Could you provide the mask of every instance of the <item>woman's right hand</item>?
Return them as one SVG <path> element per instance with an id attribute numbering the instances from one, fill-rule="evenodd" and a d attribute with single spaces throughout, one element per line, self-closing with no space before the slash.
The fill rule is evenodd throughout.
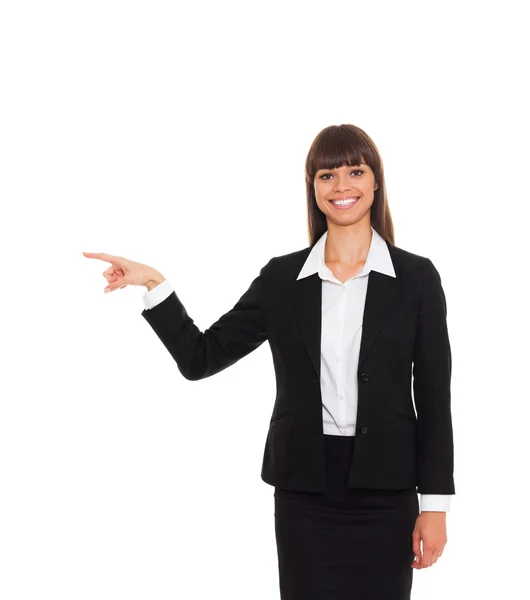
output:
<path id="1" fill-rule="evenodd" d="M 131 285 L 141 286 L 145 286 L 150 290 L 165 279 L 157 270 L 147 265 L 129 260 L 125 258 L 102 253 L 95 253 L 83 252 L 83 255 L 88 258 L 94 258 L 111 263 L 111 266 L 102 273 L 109 285 L 104 290 L 105 293 Z"/>

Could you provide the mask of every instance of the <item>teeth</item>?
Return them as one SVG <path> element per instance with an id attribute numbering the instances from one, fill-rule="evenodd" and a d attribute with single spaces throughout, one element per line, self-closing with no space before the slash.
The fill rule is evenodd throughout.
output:
<path id="1" fill-rule="evenodd" d="M 338 205 L 345 205 L 352 204 L 357 201 L 358 198 L 357 198 L 353 200 L 347 200 L 343 201 L 339 200 L 332 200 L 331 202 Z"/>

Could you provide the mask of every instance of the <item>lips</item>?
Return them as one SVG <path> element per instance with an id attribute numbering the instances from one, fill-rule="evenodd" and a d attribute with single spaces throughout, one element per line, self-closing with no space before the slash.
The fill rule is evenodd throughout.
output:
<path id="1" fill-rule="evenodd" d="M 337 209 L 347 209 L 352 207 L 356 205 L 356 204 L 360 197 L 347 197 L 345 198 L 330 199 L 329 202 Z"/>

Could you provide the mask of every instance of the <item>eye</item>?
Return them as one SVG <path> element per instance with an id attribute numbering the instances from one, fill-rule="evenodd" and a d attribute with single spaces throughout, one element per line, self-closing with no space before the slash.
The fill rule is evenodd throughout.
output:
<path id="1" fill-rule="evenodd" d="M 353 173 L 359 173 L 361 176 L 364 172 L 364 170 L 362 169 L 354 169 L 350 172 Z M 331 175 L 331 173 L 325 173 L 318 178 L 326 180 L 328 179 L 323 179 L 329 175 Z"/>

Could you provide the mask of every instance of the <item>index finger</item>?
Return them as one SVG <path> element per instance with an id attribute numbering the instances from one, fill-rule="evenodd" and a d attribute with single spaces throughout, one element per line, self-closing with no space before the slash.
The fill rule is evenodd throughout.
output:
<path id="1" fill-rule="evenodd" d="M 433 550 L 432 548 L 425 548 L 425 546 L 424 545 L 423 554 L 420 566 L 423 565 L 424 567 L 428 567 L 432 566 Z"/>
<path id="2" fill-rule="evenodd" d="M 419 566 L 421 559 L 422 555 L 421 548 L 421 537 L 419 533 L 415 531 L 413 534 L 412 538 L 413 542 L 413 552 L 415 556 L 417 566 L 418 564 Z M 411 566 L 414 566 L 414 560 Z"/>
<path id="3" fill-rule="evenodd" d="M 115 264 L 120 265 L 120 261 L 119 257 L 104 253 L 97 253 L 83 252 L 83 255 L 88 258 L 94 258 L 98 259 Z"/>

